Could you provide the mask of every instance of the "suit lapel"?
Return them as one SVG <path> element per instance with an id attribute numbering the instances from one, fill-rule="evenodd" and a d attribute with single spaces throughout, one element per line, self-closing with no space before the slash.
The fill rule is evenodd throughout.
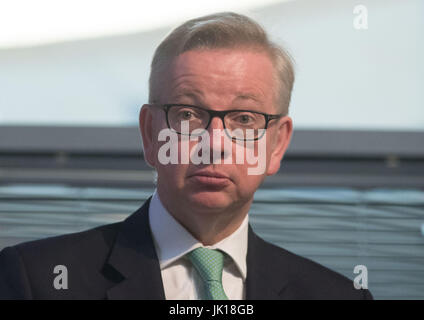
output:
<path id="1" fill-rule="evenodd" d="M 287 286 L 289 282 L 288 275 L 285 264 L 278 263 L 278 257 L 274 257 L 272 246 L 257 236 L 249 224 L 248 239 L 247 266 L 246 291 L 246 300 L 271 300 L 284 299 L 284 290 Z"/>
<path id="2" fill-rule="evenodd" d="M 122 224 L 107 262 L 107 266 L 112 268 L 118 272 L 122 277 L 120 282 L 107 291 L 107 297 L 110 299 L 150 299 L 163 300 L 165 297 L 159 264 L 152 238 L 148 217 L 148 210 L 150 201 L 150 197 L 143 206 L 125 220 Z"/>
<path id="3" fill-rule="evenodd" d="M 148 218 L 149 198 L 144 205 L 122 223 L 115 242 L 105 266 L 119 273 L 119 282 L 107 291 L 108 299 L 146 299 L 164 300 L 165 298 L 160 268 L 152 237 Z M 284 290 L 289 282 L 285 264 L 277 263 L 273 256 L 272 246 L 257 236 L 249 224 L 248 239 L 246 293 L 246 300 L 267 300 L 284 299 Z"/>

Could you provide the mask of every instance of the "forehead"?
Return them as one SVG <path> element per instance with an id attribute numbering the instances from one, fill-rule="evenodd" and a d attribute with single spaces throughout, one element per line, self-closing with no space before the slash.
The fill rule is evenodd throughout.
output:
<path id="1" fill-rule="evenodd" d="M 240 49 L 215 49 L 209 50 L 204 49 L 187 51 L 175 58 L 168 70 L 166 90 L 167 96 L 174 97 L 183 94 L 198 96 L 207 99 L 217 100 L 228 105 L 236 97 L 257 99 L 264 103 L 269 103 L 269 100 L 274 98 L 275 87 L 276 87 L 273 64 L 267 53 L 258 50 Z"/>

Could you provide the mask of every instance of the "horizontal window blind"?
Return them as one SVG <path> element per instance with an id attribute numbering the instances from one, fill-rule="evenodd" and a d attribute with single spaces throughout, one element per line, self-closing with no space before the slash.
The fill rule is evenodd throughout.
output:
<path id="1" fill-rule="evenodd" d="M 376 299 L 424 299 L 424 237 L 421 230 L 424 223 L 424 191 L 419 189 L 385 189 L 381 188 L 361 189 L 334 187 L 297 187 L 295 188 L 262 188 L 257 191 L 250 213 L 250 220 L 255 231 L 265 239 L 292 252 L 309 258 L 341 273 L 353 280 L 356 275 L 353 271 L 356 265 L 365 265 L 368 269 L 368 286 Z M 137 209 L 153 193 L 153 186 L 149 188 L 112 188 L 74 187 L 63 185 L 46 185 L 10 184 L 0 186 L 0 248 L 26 241 L 85 230 L 100 225 L 122 220 Z"/>

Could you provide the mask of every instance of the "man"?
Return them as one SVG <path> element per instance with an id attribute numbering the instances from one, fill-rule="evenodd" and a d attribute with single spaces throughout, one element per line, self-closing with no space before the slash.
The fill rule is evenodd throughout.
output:
<path id="1" fill-rule="evenodd" d="M 138 210 L 124 221 L 75 234 L 31 242 L 4 249 L 0 255 L 0 298 L 25 299 L 294 299 L 370 299 L 368 290 L 356 290 L 350 280 L 322 266 L 266 242 L 254 233 L 248 222 L 248 213 L 255 192 L 267 175 L 273 175 L 278 171 L 292 134 L 292 120 L 287 114 L 294 77 L 293 67 L 285 51 L 269 41 L 263 29 L 248 17 L 230 13 L 221 13 L 188 21 L 173 31 L 158 47 L 152 62 L 149 104 L 144 105 L 140 113 L 140 127 L 146 161 L 157 170 L 157 189 L 151 198 Z M 254 164 L 246 159 L 249 150 L 258 153 L 257 164 L 261 170 L 252 171 Z M 66 285 L 55 282 L 57 266 L 66 272 Z M 167 161 L 177 149 L 177 161 Z M 241 150 L 244 157 L 237 158 Z M 189 155 L 190 161 L 183 160 Z"/>

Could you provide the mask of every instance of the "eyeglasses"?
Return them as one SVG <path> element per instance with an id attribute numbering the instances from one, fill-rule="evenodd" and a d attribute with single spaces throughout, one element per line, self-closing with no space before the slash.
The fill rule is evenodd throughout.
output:
<path id="1" fill-rule="evenodd" d="M 233 140 L 250 141 L 258 140 L 262 138 L 268 126 L 269 121 L 281 118 L 283 114 L 274 115 L 248 110 L 233 110 L 219 111 L 211 110 L 192 105 L 180 104 L 165 104 L 160 106 L 165 110 L 168 128 L 179 134 L 186 135 L 201 135 L 209 126 L 213 117 L 218 117 L 223 121 L 224 130 L 229 138 Z M 188 121 L 188 133 L 182 130 L 181 126 L 183 121 Z"/>

